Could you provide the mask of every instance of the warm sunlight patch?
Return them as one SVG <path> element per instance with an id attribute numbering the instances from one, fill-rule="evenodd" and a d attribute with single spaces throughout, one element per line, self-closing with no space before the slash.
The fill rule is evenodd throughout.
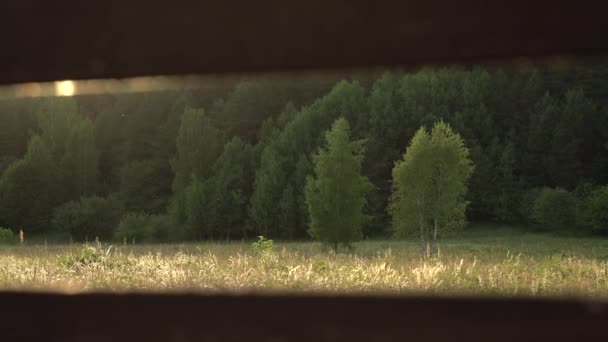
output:
<path id="1" fill-rule="evenodd" d="M 75 92 L 75 87 L 74 82 L 69 80 L 64 80 L 66 81 L 61 81 L 55 82 L 55 91 L 57 96 L 73 96 Z"/>

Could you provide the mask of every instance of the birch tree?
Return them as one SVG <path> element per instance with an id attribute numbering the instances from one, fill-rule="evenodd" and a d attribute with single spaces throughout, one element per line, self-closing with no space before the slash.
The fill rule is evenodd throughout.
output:
<path id="1" fill-rule="evenodd" d="M 465 211 L 467 203 L 464 198 L 467 190 L 467 182 L 473 169 L 469 156 L 469 152 L 460 136 L 452 131 L 449 125 L 441 121 L 435 124 L 430 135 L 424 127 L 418 130 L 407 148 L 402 160 L 397 161 L 393 170 L 393 191 L 389 206 L 389 212 L 392 216 L 395 235 L 400 236 L 408 235 L 417 229 L 420 239 L 422 256 L 433 255 L 437 254 L 437 238 L 443 232 L 463 228 L 465 221 Z"/>

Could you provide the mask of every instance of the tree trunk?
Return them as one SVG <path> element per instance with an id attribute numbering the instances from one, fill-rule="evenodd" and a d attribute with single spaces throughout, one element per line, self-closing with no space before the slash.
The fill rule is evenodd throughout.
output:
<path id="1" fill-rule="evenodd" d="M 424 221 L 422 217 L 421 217 L 419 221 L 420 229 L 421 248 L 421 254 L 422 258 L 426 258 L 426 246 L 424 236 Z"/>
<path id="2" fill-rule="evenodd" d="M 333 242 L 332 247 L 335 253 L 337 254 L 338 250 L 338 242 Z"/>

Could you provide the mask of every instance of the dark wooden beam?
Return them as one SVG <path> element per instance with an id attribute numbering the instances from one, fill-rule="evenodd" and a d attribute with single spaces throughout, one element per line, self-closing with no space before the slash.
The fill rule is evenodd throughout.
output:
<path id="1" fill-rule="evenodd" d="M 7 83 L 64 79 L 117 78 L 136 76 L 239 72 L 254 72 L 448 63 L 467 63 L 492 59 L 507 59 L 522 56 L 534 57 L 558 54 L 604 54 L 608 47 L 608 23 L 602 1 L 579 0 L 575 2 L 561 0 L 511 1 L 463 0 L 459 1 L 415 0 L 386 1 L 334 0 L 285 1 L 281 0 L 242 1 L 218 0 L 199 1 L 191 0 L 169 2 L 153 0 L 139 2 L 110 0 L 96 1 L 67 0 L 63 1 L 13 0 L 0 4 L 0 83 Z"/>
<path id="2" fill-rule="evenodd" d="M 3 341 L 199 341 L 436 341 L 608 341 L 608 330 L 604 327 L 608 320 L 608 303 L 567 300 L 406 297 L 252 296 L 138 295 L 118 295 L 96 294 L 74 296 L 2 293 L 0 297 L 0 320 L 3 326 L 2 337 Z"/>

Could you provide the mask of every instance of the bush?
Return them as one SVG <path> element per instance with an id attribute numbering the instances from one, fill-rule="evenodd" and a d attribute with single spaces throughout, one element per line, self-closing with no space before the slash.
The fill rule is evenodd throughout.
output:
<path id="1" fill-rule="evenodd" d="M 534 203 L 532 214 L 535 223 L 543 225 L 545 229 L 554 230 L 562 230 L 568 228 L 575 228 L 577 219 L 577 201 L 575 196 L 566 190 L 559 188 L 552 189 L 550 188 L 544 188 L 539 193 Z"/>
<path id="2" fill-rule="evenodd" d="M 79 250 L 77 254 L 70 254 L 64 257 L 63 261 L 62 261 L 64 265 L 69 267 L 77 265 L 81 266 L 93 264 L 101 262 L 103 258 L 103 254 L 100 249 L 90 246 L 85 245 Z"/>
<path id="3" fill-rule="evenodd" d="M 535 203 L 541 192 L 541 188 L 532 188 L 527 191 L 521 196 L 520 201 L 519 215 L 522 222 L 526 224 L 531 224 L 535 223 L 534 214 L 533 212 Z"/>
<path id="4" fill-rule="evenodd" d="M 57 230 L 69 232 L 73 239 L 80 241 L 98 239 L 110 239 L 118 223 L 123 211 L 121 203 L 113 197 L 103 198 L 94 196 L 92 197 L 84 197 L 77 201 L 68 202 L 56 209 L 54 214 L 53 225 Z"/>
<path id="5" fill-rule="evenodd" d="M 594 233 L 608 233 L 608 186 L 604 186 L 595 190 L 586 198 L 583 206 L 582 207 L 581 220 L 585 226 L 589 227 Z"/>
<path id="6" fill-rule="evenodd" d="M 589 231 L 593 230 L 592 229 L 592 225 L 588 216 L 588 207 L 590 203 L 591 196 L 600 188 L 589 183 L 581 183 L 574 189 L 573 193 L 577 200 L 577 225 Z"/>
<path id="7" fill-rule="evenodd" d="M 172 221 L 168 215 L 150 215 L 143 213 L 127 213 L 121 220 L 115 233 L 114 238 L 119 241 L 140 242 L 164 242 L 175 239 L 176 237 L 175 231 L 171 229 L 172 227 Z"/>
<path id="8" fill-rule="evenodd" d="M 11 231 L 13 230 L 2 228 L 0 226 L 0 244 L 7 245 L 13 245 L 18 243 L 19 241 L 18 236 Z"/>
<path id="9" fill-rule="evenodd" d="M 274 250 L 274 244 L 273 240 L 266 239 L 264 236 L 258 236 L 258 240 L 253 243 L 252 242 L 252 247 L 255 253 L 260 254 L 260 255 L 272 253 Z"/>

